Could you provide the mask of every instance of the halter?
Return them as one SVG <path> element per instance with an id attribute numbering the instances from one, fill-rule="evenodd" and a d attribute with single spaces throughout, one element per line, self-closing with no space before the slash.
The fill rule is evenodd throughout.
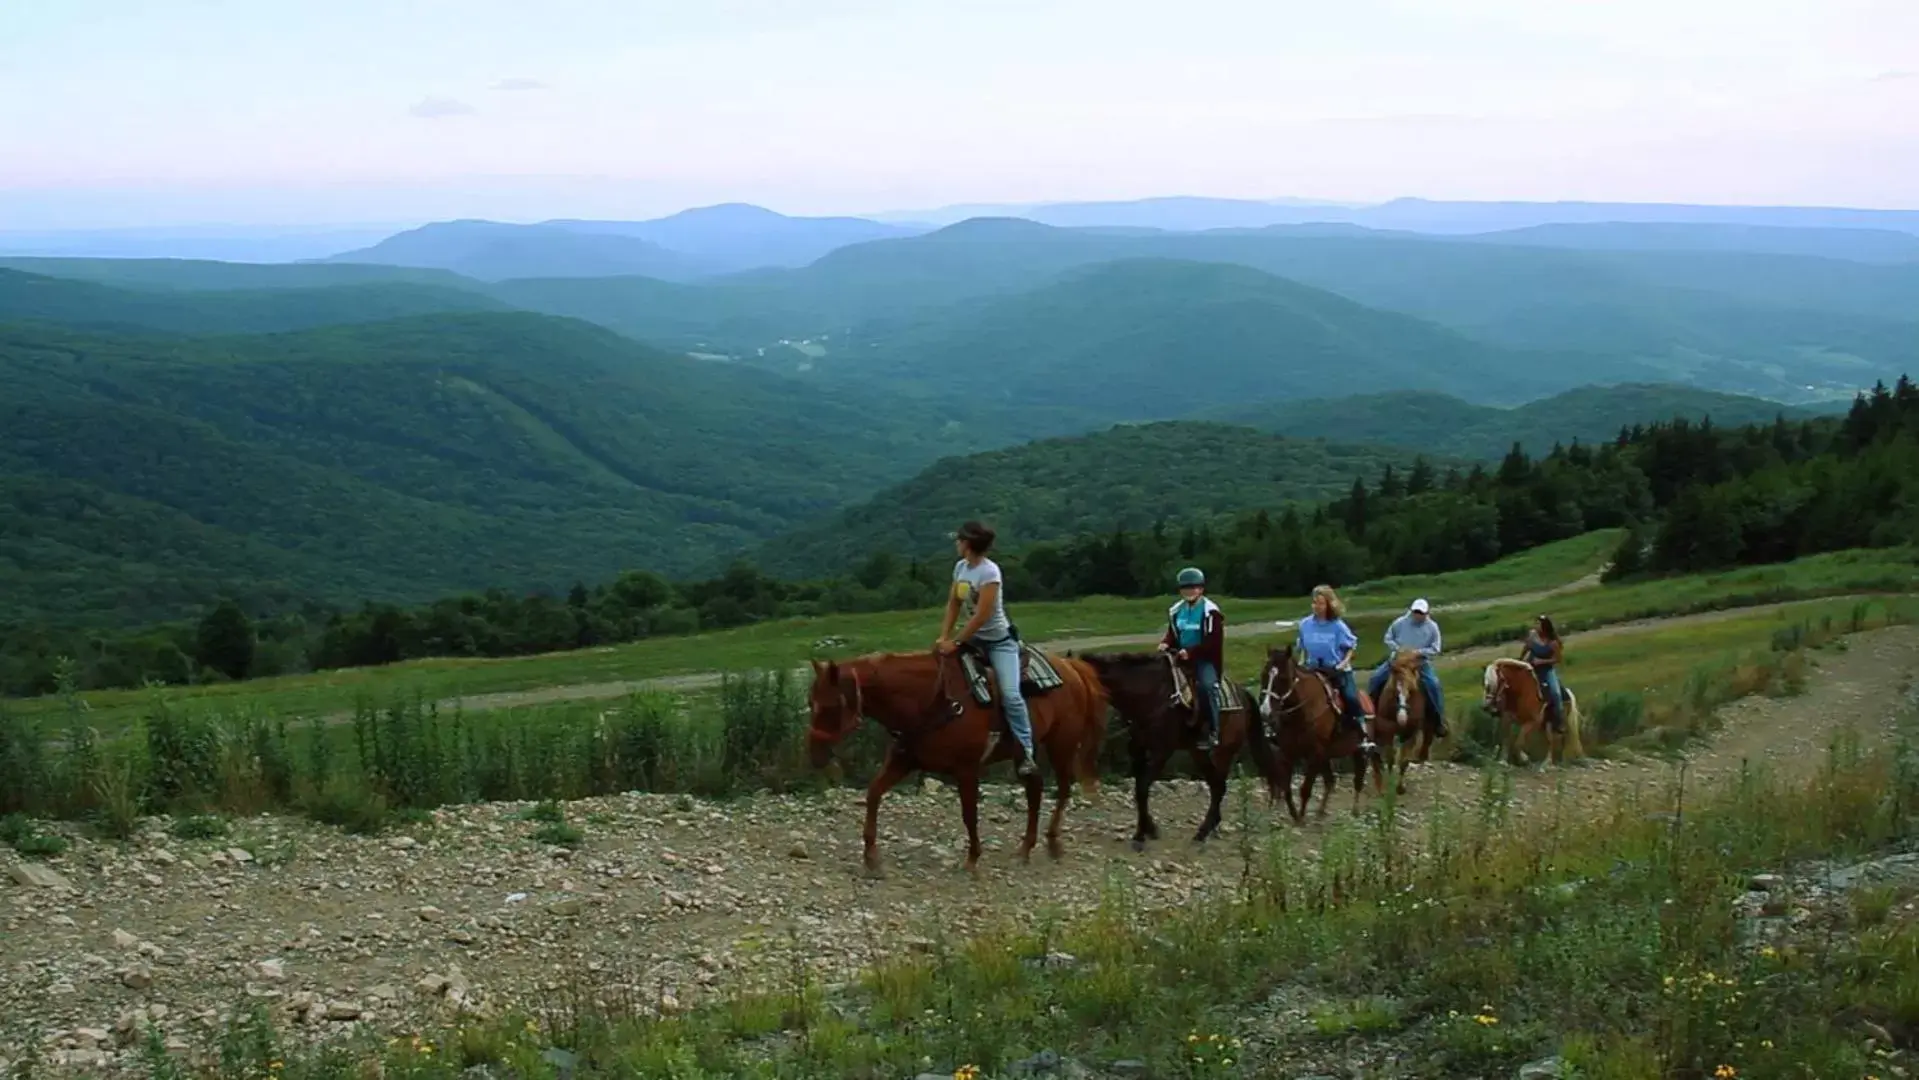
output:
<path id="1" fill-rule="evenodd" d="M 1298 679 L 1290 680 L 1283 695 L 1274 688 L 1280 673 L 1278 666 L 1269 666 L 1268 672 L 1263 682 L 1260 698 L 1259 711 L 1262 718 L 1270 718 L 1273 714 L 1295 698 Z"/>

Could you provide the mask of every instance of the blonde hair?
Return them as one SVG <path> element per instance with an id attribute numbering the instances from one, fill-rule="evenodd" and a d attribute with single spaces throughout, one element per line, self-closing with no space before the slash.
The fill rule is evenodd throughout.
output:
<path id="1" fill-rule="evenodd" d="M 1342 602 L 1333 588 L 1329 585 L 1322 584 L 1314 588 L 1312 594 L 1314 598 L 1324 596 L 1328 602 L 1327 608 L 1329 616 L 1334 619 L 1342 618 L 1344 609 Z"/>

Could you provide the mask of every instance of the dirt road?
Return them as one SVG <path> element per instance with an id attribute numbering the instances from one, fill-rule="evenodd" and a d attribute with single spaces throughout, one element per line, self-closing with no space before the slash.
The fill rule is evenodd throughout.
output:
<path id="1" fill-rule="evenodd" d="M 1007 918 L 1036 919 L 1092 908 L 1116 881 L 1148 908 L 1181 906 L 1239 881 L 1242 846 L 1291 827 L 1260 799 L 1229 807 L 1225 836 L 1203 850 L 1183 840 L 1203 812 L 1200 785 L 1173 781 L 1157 790 L 1155 811 L 1169 839 L 1136 856 L 1125 847 L 1133 816 L 1130 793 L 1111 789 L 1068 812 L 1066 857 L 1019 866 L 1009 856 L 1022 820 L 1012 785 L 991 785 L 981 811 L 987 853 L 976 881 L 959 870 L 963 837 L 956 801 L 944 786 L 911 784 L 882 807 L 882 849 L 890 875 L 874 882 L 857 874 L 862 796 L 856 791 L 714 803 L 673 796 L 631 795 L 571 803 L 567 815 L 587 832 L 578 853 L 540 845 L 514 805 L 455 807 L 406 836 L 362 840 L 300 821 L 266 818 L 235 823 L 236 836 L 218 841 L 177 841 L 155 827 L 124 847 L 80 838 L 54 865 L 76 889 L 2 887 L 6 977 L 0 980 L 0 1059 L 54 1032 L 111 1028 L 129 1008 L 164 1005 L 163 1029 L 197 1041 L 216 1011 L 252 999 L 280 1011 L 358 1016 L 296 1027 L 309 1038 L 365 1025 L 405 1031 L 446 1004 L 415 989 L 423 980 L 451 978 L 477 1001 L 527 1001 L 581 973 L 626 985 L 647 999 L 688 1003 L 730 983 L 789 986 L 799 965 L 827 981 L 842 981 L 873 960 L 964 936 Z M 1834 734 L 1919 678 L 1919 627 L 1896 627 L 1852 636 L 1846 649 L 1817 652 L 1806 694 L 1792 699 L 1751 699 L 1725 707 L 1721 733 L 1691 756 L 1691 776 L 1704 780 L 1762 760 L 1787 773 L 1817 768 Z M 1674 763 L 1650 760 L 1515 774 L 1519 812 L 1601 805 L 1636 788 L 1658 797 L 1674 777 Z M 1400 810 L 1405 828 L 1418 831 L 1436 806 L 1463 811 L 1479 796 L 1479 772 L 1439 764 L 1416 771 Z M 1316 823 L 1296 833 L 1307 855 L 1328 832 Z M 1349 814 L 1349 788 L 1334 796 L 1334 820 Z"/>

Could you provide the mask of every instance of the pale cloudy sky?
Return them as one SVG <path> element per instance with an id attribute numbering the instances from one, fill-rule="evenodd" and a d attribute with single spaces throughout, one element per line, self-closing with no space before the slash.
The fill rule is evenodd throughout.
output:
<path id="1" fill-rule="evenodd" d="M 536 0 L 0 0 L 0 228 L 224 222 L 398 222 L 453 217 L 647 216 L 688 206 L 743 199 L 790 212 L 867 212 L 965 202 L 1125 198 L 1162 194 L 1381 200 L 1393 197 L 1571 199 L 1919 207 L 1919 0 Z"/>

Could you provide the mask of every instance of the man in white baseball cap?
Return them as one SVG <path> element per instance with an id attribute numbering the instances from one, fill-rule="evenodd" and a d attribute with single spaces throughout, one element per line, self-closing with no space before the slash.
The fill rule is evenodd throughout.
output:
<path id="1" fill-rule="evenodd" d="M 1422 657 L 1420 680 L 1434 723 L 1437 737 L 1444 738 L 1449 734 L 1444 721 L 1442 691 L 1432 664 L 1432 658 L 1440 654 L 1442 642 L 1440 628 L 1430 615 L 1430 607 L 1425 597 L 1413 600 L 1407 613 L 1394 620 L 1387 629 L 1384 640 L 1388 650 L 1387 657 L 1374 671 L 1369 682 L 1369 695 L 1376 702 L 1390 674 L 1391 658 L 1403 649 L 1416 649 Z"/>

